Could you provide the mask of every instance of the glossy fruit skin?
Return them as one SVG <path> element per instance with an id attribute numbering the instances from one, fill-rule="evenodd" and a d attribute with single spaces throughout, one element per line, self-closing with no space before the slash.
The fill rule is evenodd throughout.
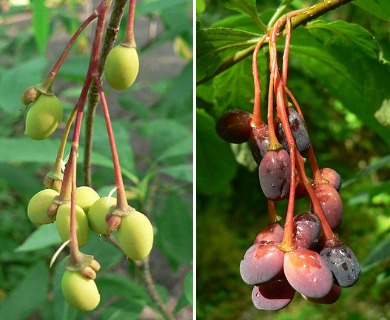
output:
<path id="1" fill-rule="evenodd" d="M 134 260 L 141 260 L 149 255 L 153 245 L 153 240 L 154 236 L 153 227 L 149 219 L 143 214 L 137 211 L 133 211 L 128 215 L 122 218 L 121 224 L 118 229 L 118 240 L 123 250 L 128 257 Z"/>
<path id="2" fill-rule="evenodd" d="M 341 198 L 339 194 L 335 188 L 328 183 L 315 186 L 314 190 L 317 197 L 323 210 L 329 224 L 332 230 L 337 230 L 340 226 L 342 222 L 343 210 L 343 206 Z"/>
<path id="3" fill-rule="evenodd" d="M 263 229 L 263 230 L 259 232 L 255 239 L 254 244 L 255 244 L 261 241 L 269 241 L 280 242 L 283 240 L 284 230 L 282 226 L 278 223 L 276 222 L 270 224 Z"/>
<path id="4" fill-rule="evenodd" d="M 254 286 L 252 293 L 252 301 L 254 305 L 257 309 L 263 310 L 267 310 L 272 311 L 279 310 L 287 306 L 293 299 L 295 294 L 295 290 L 290 285 L 285 277 L 283 277 L 278 279 L 272 280 L 266 283 Z"/>
<path id="5" fill-rule="evenodd" d="M 291 107 L 286 109 L 287 113 L 288 119 L 293 136 L 297 147 L 300 153 L 303 154 L 307 152 L 310 146 L 310 141 L 309 137 L 304 121 L 295 109 Z M 287 150 L 289 150 L 287 140 L 280 119 L 276 124 L 276 134 L 279 141 L 283 146 Z"/>
<path id="6" fill-rule="evenodd" d="M 35 140 L 41 140 L 45 139 L 51 135 L 57 128 L 62 119 L 63 114 L 63 110 L 60 102 L 58 98 L 54 95 L 47 95 L 41 94 L 28 110 L 26 118 L 26 122 L 25 135 Z"/>
<path id="7" fill-rule="evenodd" d="M 332 272 L 334 276 L 335 282 L 337 284 L 341 287 L 350 287 L 354 285 L 358 280 L 361 272 L 359 263 L 356 256 L 350 248 L 344 244 L 340 244 L 332 247 L 325 247 L 321 250 L 320 254 L 321 256 Z"/>
<path id="8" fill-rule="evenodd" d="M 70 239 L 70 216 L 71 204 L 62 204 L 58 209 L 56 218 L 56 222 L 57 230 L 61 238 L 64 242 Z M 86 244 L 88 240 L 89 230 L 88 220 L 86 215 L 84 211 L 80 206 L 76 205 L 76 220 L 77 224 L 76 231 L 78 243 L 80 247 Z"/>
<path id="9" fill-rule="evenodd" d="M 94 280 L 88 279 L 82 276 L 79 272 L 75 271 L 71 271 L 65 270 L 62 278 L 61 285 L 62 292 L 67 302 L 73 307 L 78 310 L 83 311 L 90 311 L 96 308 L 100 301 L 100 295 L 98 289 Z"/>
<path id="10" fill-rule="evenodd" d="M 320 171 L 321 176 L 328 181 L 330 185 L 331 185 L 338 191 L 340 190 L 342 185 L 342 181 L 340 175 L 334 170 L 330 168 L 321 168 Z"/>
<path id="11" fill-rule="evenodd" d="M 287 198 L 289 193 L 290 185 L 290 158 L 286 150 L 280 149 L 276 151 L 268 151 L 263 158 L 259 166 L 259 177 L 261 188 L 264 194 L 267 198 L 275 201 Z"/>
<path id="12" fill-rule="evenodd" d="M 108 234 L 108 227 L 106 221 L 106 217 L 112 207 L 116 206 L 117 199 L 112 197 L 108 198 L 109 197 L 102 197 L 93 203 L 93 204 L 89 210 L 87 215 L 90 227 L 92 231 L 98 234 L 102 234 L 104 235 Z"/>
<path id="13" fill-rule="evenodd" d="M 252 129 L 250 122 L 253 115 L 248 112 L 241 110 L 229 110 L 222 115 L 216 122 L 216 131 L 219 136 L 224 140 L 230 143 L 239 144 L 247 142 L 251 133 Z"/>
<path id="14" fill-rule="evenodd" d="M 339 298 L 341 294 L 342 288 L 334 284 L 333 284 L 331 289 L 329 293 L 323 297 L 321 298 L 310 298 L 303 295 L 302 295 L 307 301 L 320 304 L 332 304 L 336 302 Z"/>
<path id="15" fill-rule="evenodd" d="M 319 239 L 321 234 L 321 224 L 319 219 L 315 214 L 309 213 L 302 213 L 294 217 L 293 222 L 293 235 L 295 243 L 298 248 L 303 248 L 312 249 L 319 243 Z"/>
<path id="16" fill-rule="evenodd" d="M 264 124 L 264 125 L 257 127 L 253 127 L 249 137 L 249 143 L 251 152 L 253 157 L 257 164 L 260 164 L 261 160 L 264 156 L 268 150 L 269 146 L 268 126 Z"/>
<path id="17" fill-rule="evenodd" d="M 302 248 L 284 254 L 284 272 L 287 279 L 291 286 L 298 292 L 310 298 L 322 298 L 330 292 L 333 282 L 333 276 L 330 270 L 317 252 Z"/>
<path id="18" fill-rule="evenodd" d="M 246 252 L 243 259 L 240 264 L 240 273 L 243 280 L 250 285 L 254 285 L 266 282 L 274 278 L 281 276 L 283 272 L 283 260 L 284 252 L 278 248 L 279 243 L 271 241 L 260 241 L 251 246 Z"/>
<path id="19" fill-rule="evenodd" d="M 92 188 L 88 186 L 80 186 L 76 188 L 76 204 L 80 206 L 84 211 L 87 214 L 92 204 L 96 202 L 100 197 L 98 193 Z"/>
<path id="20" fill-rule="evenodd" d="M 132 47 L 127 47 L 120 44 L 112 49 L 109 53 L 106 60 L 105 67 L 105 74 L 108 84 L 113 88 L 119 90 L 124 90 L 130 87 L 134 82 L 138 74 L 139 68 L 139 60 L 136 48 Z"/>
<path id="21" fill-rule="evenodd" d="M 51 218 L 47 214 L 48 209 L 55 199 L 59 194 L 57 191 L 50 189 L 44 189 L 35 194 L 30 200 L 27 209 L 28 216 L 31 222 L 39 226 L 39 225 L 48 224 L 52 222 Z"/>

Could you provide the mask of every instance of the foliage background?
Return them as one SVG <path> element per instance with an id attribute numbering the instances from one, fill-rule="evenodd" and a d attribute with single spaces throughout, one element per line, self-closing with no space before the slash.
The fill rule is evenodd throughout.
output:
<path id="1" fill-rule="evenodd" d="M 77 312 L 66 304 L 61 296 L 59 284 L 63 270 L 63 253 L 52 270 L 48 268 L 50 258 L 61 242 L 52 224 L 37 231 L 27 218 L 26 209 L 30 197 L 43 188 L 43 179 L 54 161 L 63 127 L 47 141 L 33 141 L 24 137 L 24 117 L 20 97 L 26 87 L 39 83 L 50 69 L 71 36 L 81 22 L 97 6 L 98 1 L 56 0 L 0 1 L 0 215 L 0 319 L 157 319 L 156 308 L 141 283 L 140 275 L 122 254 L 105 240 L 91 234 L 88 246 L 81 249 L 94 255 L 103 266 L 96 279 L 102 297 L 99 309 L 89 314 Z M 192 319 L 192 63 L 192 3 L 187 0 L 170 0 L 166 1 L 142 0 L 137 5 L 135 32 L 141 64 L 139 76 L 133 87 L 122 93 L 105 88 L 113 122 L 125 182 L 131 204 L 136 207 L 142 206 L 151 217 L 156 230 L 155 245 L 151 255 L 151 270 L 159 293 L 170 309 L 174 309 L 178 319 Z M 55 92 L 63 104 L 66 119 L 78 98 L 88 65 L 93 26 L 89 26 L 78 40 L 54 85 Z M 93 185 L 101 196 L 106 195 L 115 183 L 103 118 L 98 110 L 95 126 L 93 161 Z M 81 151 L 78 184 L 82 184 Z M 120 31 L 119 39 L 124 37 L 124 28 Z M 138 183 L 131 178 L 135 175 L 139 179 Z"/>
<path id="2" fill-rule="evenodd" d="M 321 22 L 308 24 L 293 30 L 288 85 L 301 104 L 320 167 L 331 167 L 339 172 L 343 181 L 341 192 L 344 208 L 343 224 L 338 231 L 340 239 L 353 249 L 362 264 L 362 275 L 355 287 L 344 289 L 340 300 L 332 305 L 318 305 L 306 302 L 298 294 L 287 308 L 277 312 L 256 311 L 251 302 L 251 288 L 242 281 L 239 271 L 239 263 L 258 232 L 267 224 L 267 204 L 259 185 L 256 168 L 246 145 L 230 145 L 218 138 L 214 130 L 215 120 L 227 109 L 253 110 L 253 83 L 250 56 L 207 82 L 201 82 L 206 75 L 211 75 L 224 58 L 249 46 L 248 41 L 255 36 L 245 34 L 233 35 L 232 30 L 223 35 L 216 29 L 206 29 L 212 27 L 221 27 L 260 34 L 259 28 L 239 4 L 256 9 L 262 21 L 267 22 L 280 4 L 291 4 L 289 9 L 309 7 L 317 2 L 308 0 L 286 1 L 254 1 L 232 1 L 198 0 L 197 7 L 197 79 L 200 83 L 197 88 L 197 319 L 204 319 L 390 319 L 389 290 L 390 276 L 390 183 L 390 130 L 378 122 L 375 113 L 382 106 L 388 106 L 390 95 L 390 71 L 388 62 L 390 57 L 389 31 L 390 7 L 387 1 L 364 2 L 356 1 L 320 17 Z M 266 105 L 267 71 L 266 48 L 259 53 L 259 64 L 262 86 L 262 106 Z M 297 212 L 307 209 L 307 202 L 297 201 Z M 287 205 L 281 202 L 278 206 L 278 213 L 283 216 Z M 283 49 L 283 39 L 279 47 Z M 214 55 L 206 55 L 213 50 Z"/>

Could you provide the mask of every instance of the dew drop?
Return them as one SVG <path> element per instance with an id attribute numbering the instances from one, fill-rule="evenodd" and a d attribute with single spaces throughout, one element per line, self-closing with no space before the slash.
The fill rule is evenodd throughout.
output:
<path id="1" fill-rule="evenodd" d="M 319 280 L 316 278 L 314 278 L 313 281 L 315 283 Z"/>
<path id="2" fill-rule="evenodd" d="M 256 297 L 259 298 L 260 297 L 260 293 L 256 293 Z"/>

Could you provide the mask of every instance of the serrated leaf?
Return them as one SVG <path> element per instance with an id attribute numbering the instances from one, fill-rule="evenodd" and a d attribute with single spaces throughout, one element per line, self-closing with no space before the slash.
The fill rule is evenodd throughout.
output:
<path id="1" fill-rule="evenodd" d="M 34 37 L 38 48 L 40 53 L 43 54 L 45 53 L 46 45 L 48 40 L 49 34 L 49 28 L 50 24 L 49 17 L 49 10 L 45 4 L 46 0 L 31 0 L 33 10 L 32 25 L 34 33 Z"/>
<path id="2" fill-rule="evenodd" d="M 386 259 L 390 258 L 390 238 L 386 238 L 388 239 L 385 239 L 375 246 L 375 247 L 368 256 L 362 264 L 362 271 L 364 272 L 375 266 Z"/>
<path id="3" fill-rule="evenodd" d="M 354 48 L 348 50 L 349 54 L 353 53 L 355 55 L 360 51 L 362 54 L 374 59 L 378 59 L 379 55 L 379 47 L 374 37 L 370 32 L 360 25 L 346 22 L 341 20 L 337 21 L 329 22 L 321 20 L 317 20 L 306 25 L 306 29 L 313 35 L 321 40 L 325 47 L 329 47 L 341 44 L 345 47 L 349 47 Z"/>
<path id="4" fill-rule="evenodd" d="M 215 120 L 203 110 L 197 109 L 196 114 L 197 127 L 196 140 L 197 186 L 198 191 L 205 194 L 212 194 L 223 190 L 236 174 L 237 166 L 234 156 L 228 144 L 218 137 L 215 131 Z"/>
<path id="5" fill-rule="evenodd" d="M 198 83 L 206 80 L 218 74 L 223 71 L 228 67 L 240 61 L 250 54 L 261 37 L 257 34 L 229 28 L 209 28 L 200 30 L 197 34 L 197 74 L 196 78 Z"/>
<path id="6" fill-rule="evenodd" d="M 373 15 L 381 19 L 388 21 L 390 21 L 390 2 L 387 0 L 369 0 L 371 1 L 363 0 L 356 0 L 352 2 L 352 3 Z"/>
<path id="7" fill-rule="evenodd" d="M 45 248 L 62 243 L 62 241 L 57 231 L 55 224 L 49 224 L 45 225 L 42 225 L 31 234 L 19 247 L 14 250 L 18 252 L 23 252 L 39 250 Z"/>
<path id="8" fill-rule="evenodd" d="M 49 287 L 49 277 L 48 266 L 42 262 L 38 262 L 37 264 L 31 267 L 26 275 L 13 291 L 6 297 L 0 309 L 0 319 L 14 320 L 27 319 L 44 303 Z"/>
<path id="9" fill-rule="evenodd" d="M 228 0 L 223 3 L 225 7 L 229 8 L 230 9 L 235 10 L 241 13 L 249 15 L 256 23 L 260 27 L 265 30 L 266 28 L 267 27 L 263 24 L 259 18 L 257 13 L 256 0 Z"/>

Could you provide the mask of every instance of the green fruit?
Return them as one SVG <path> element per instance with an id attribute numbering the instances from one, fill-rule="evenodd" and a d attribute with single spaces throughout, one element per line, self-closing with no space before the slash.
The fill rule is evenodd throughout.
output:
<path id="1" fill-rule="evenodd" d="M 100 301 L 100 295 L 98 289 L 94 280 L 88 279 L 82 276 L 79 272 L 75 271 L 71 271 L 65 270 L 63 275 L 61 284 L 62 292 L 67 302 L 73 307 L 78 310 L 83 311 L 90 311 L 96 308 Z"/>
<path id="2" fill-rule="evenodd" d="M 41 94 L 38 98 L 32 105 L 29 109 L 27 115 L 26 120 L 26 124 L 25 135 L 33 139 L 38 140 L 42 140 L 50 136 L 56 129 L 58 125 L 62 119 L 63 111 L 59 99 L 54 95 L 47 95 Z"/>
<path id="3" fill-rule="evenodd" d="M 137 76 L 139 69 L 139 61 L 137 52 L 135 47 L 126 47 L 122 45 L 118 45 L 109 52 L 105 65 L 105 73 L 107 81 L 112 88 L 119 90 L 123 90 L 129 88 L 134 82 Z"/>
<path id="4" fill-rule="evenodd" d="M 64 204 L 59 207 L 57 213 L 56 219 L 57 223 L 57 230 L 61 238 L 64 242 L 70 239 L 70 218 L 71 204 Z M 78 243 L 79 247 L 80 247 L 87 243 L 88 239 L 89 229 L 88 220 L 86 215 L 84 211 L 80 206 L 76 205 L 76 231 Z"/>
<path id="5" fill-rule="evenodd" d="M 27 209 L 28 216 L 31 222 L 39 226 L 40 225 L 47 224 L 52 222 L 51 218 L 49 217 L 47 213 L 50 206 L 54 201 L 59 194 L 57 191 L 50 189 L 45 189 L 40 191 L 33 196 L 29 202 Z"/>
<path id="6" fill-rule="evenodd" d="M 117 201 L 116 198 L 110 197 L 111 198 L 106 197 L 102 197 L 93 204 L 90 209 L 87 215 L 90 227 L 95 233 L 100 234 L 107 234 L 108 227 L 106 221 L 106 217 L 112 207 L 116 205 Z"/>
<path id="7" fill-rule="evenodd" d="M 118 229 L 118 240 L 123 250 L 128 257 L 134 260 L 141 260 L 150 254 L 153 244 L 153 228 L 148 218 L 143 214 L 137 211 L 134 211 L 128 215 L 123 217 L 120 225 Z"/>
<path id="8" fill-rule="evenodd" d="M 87 214 L 92 204 L 97 201 L 100 197 L 96 191 L 92 188 L 87 186 L 81 186 L 76 188 L 76 204 L 80 206 Z"/>

